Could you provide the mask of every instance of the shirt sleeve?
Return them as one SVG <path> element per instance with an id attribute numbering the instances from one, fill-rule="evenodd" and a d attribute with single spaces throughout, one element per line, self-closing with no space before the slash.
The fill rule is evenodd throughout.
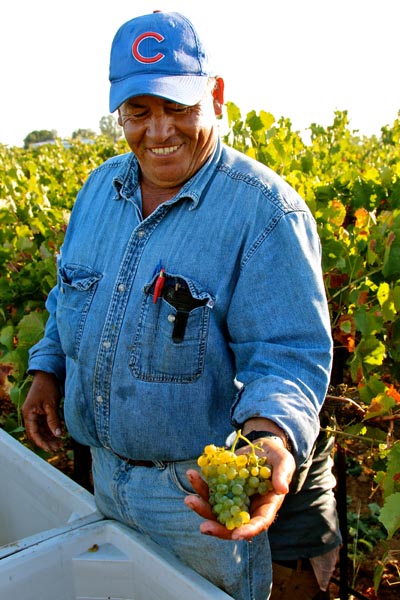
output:
<path id="1" fill-rule="evenodd" d="M 321 268 L 321 249 L 314 219 L 306 209 L 283 214 L 272 229 L 257 240 L 246 254 L 229 309 L 228 322 L 232 350 L 235 356 L 237 377 L 242 386 L 232 410 L 232 420 L 235 427 L 240 427 L 248 418 L 261 417 L 270 419 L 282 428 L 290 438 L 297 464 L 301 465 L 306 459 L 311 450 L 319 431 L 319 413 L 329 384 L 332 356 L 332 342 L 330 321 Z"/>
<path id="2" fill-rule="evenodd" d="M 28 372 L 31 373 L 38 370 L 54 374 L 62 384 L 65 380 L 65 355 L 61 346 L 56 320 L 56 314 L 57 300 L 59 292 L 58 285 L 51 290 L 46 302 L 46 308 L 49 314 L 43 338 L 29 350 Z"/>

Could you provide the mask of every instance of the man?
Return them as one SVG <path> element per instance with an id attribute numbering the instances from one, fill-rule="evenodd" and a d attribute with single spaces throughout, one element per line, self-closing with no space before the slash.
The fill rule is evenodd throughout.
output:
<path id="1" fill-rule="evenodd" d="M 158 12 L 131 20 L 119 29 L 112 44 L 110 67 L 110 111 L 116 111 L 132 153 L 113 158 L 94 171 L 78 195 L 58 261 L 58 282 L 47 300 L 49 316 L 44 337 L 31 351 L 29 369 L 35 376 L 23 412 L 28 437 L 45 450 L 57 450 L 62 429 L 58 413 L 61 396 L 65 393 L 64 414 L 68 430 L 78 442 L 91 447 L 96 502 L 105 515 L 122 521 L 160 543 L 237 600 L 265 600 L 271 592 L 271 562 L 267 531 L 288 491 L 293 473 L 307 461 L 319 431 L 319 412 L 328 385 L 331 361 L 330 325 L 321 272 L 319 243 L 313 218 L 302 199 L 271 170 L 222 145 L 215 124 L 223 105 L 223 81 L 210 63 L 207 51 L 190 22 L 180 14 Z M 273 469 L 273 492 L 253 500 L 250 523 L 230 532 L 211 518 L 203 522 L 202 516 L 210 516 L 204 488 L 194 467 L 206 444 L 223 445 L 233 426 L 241 429 L 254 441 L 261 442 Z"/>

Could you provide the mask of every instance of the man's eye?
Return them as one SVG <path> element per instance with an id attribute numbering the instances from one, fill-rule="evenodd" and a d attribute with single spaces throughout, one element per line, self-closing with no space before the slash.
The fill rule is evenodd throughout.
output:
<path id="1" fill-rule="evenodd" d="M 178 113 L 185 113 L 189 111 L 190 107 L 191 106 L 181 105 L 172 105 L 174 106 L 170 106 L 169 109 L 171 112 Z"/>
<path id="2" fill-rule="evenodd" d="M 132 110 L 134 111 L 129 111 L 127 112 L 127 116 L 130 116 L 134 118 L 139 118 L 143 116 L 145 116 L 146 112 L 145 110 Z"/>
<path id="3" fill-rule="evenodd" d="M 127 111 L 122 114 L 121 115 L 122 120 L 134 120 L 139 119 L 145 116 L 147 112 L 143 111 Z"/>

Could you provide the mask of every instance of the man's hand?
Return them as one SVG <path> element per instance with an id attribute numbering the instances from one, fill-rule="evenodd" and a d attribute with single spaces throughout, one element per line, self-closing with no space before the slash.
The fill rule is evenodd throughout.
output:
<path id="1" fill-rule="evenodd" d="M 54 375 L 41 371 L 37 371 L 34 376 L 32 384 L 22 408 L 22 414 L 26 430 L 27 437 L 38 447 L 48 452 L 55 452 L 61 448 L 63 444 L 62 435 L 62 423 L 59 416 L 59 407 L 61 396 L 60 387 L 58 381 Z"/>
<path id="2" fill-rule="evenodd" d="M 198 495 L 190 495 L 185 498 L 185 504 L 204 518 L 205 522 L 201 524 L 200 531 L 205 534 L 215 536 L 223 539 L 240 540 L 249 540 L 268 528 L 273 522 L 288 490 L 295 468 L 295 462 L 293 456 L 279 441 L 272 438 L 264 438 L 262 442 L 262 450 L 256 452 L 260 456 L 266 456 L 272 468 L 272 483 L 273 489 L 266 494 L 253 496 L 251 502 L 249 511 L 251 518 L 249 523 L 231 531 L 218 522 L 208 501 L 208 487 L 198 471 L 190 469 L 187 473 L 187 477 Z M 240 454 L 250 451 L 246 447 L 240 449 L 236 454 Z M 258 441 L 253 442 L 258 445 Z"/>

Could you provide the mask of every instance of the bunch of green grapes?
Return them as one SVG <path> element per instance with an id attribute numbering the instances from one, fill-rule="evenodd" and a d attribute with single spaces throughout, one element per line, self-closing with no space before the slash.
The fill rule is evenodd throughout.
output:
<path id="1" fill-rule="evenodd" d="M 271 481 L 271 468 L 266 462 L 266 458 L 257 456 L 255 451 L 261 447 L 254 445 L 239 432 L 231 449 L 216 446 L 212 444 L 206 446 L 203 453 L 197 460 L 203 477 L 209 486 L 209 502 L 218 521 L 225 526 L 228 530 L 232 530 L 249 522 L 250 516 L 248 511 L 251 497 L 255 494 L 265 494 L 272 488 Z M 249 454 L 235 455 L 235 447 L 239 439 L 244 439 L 252 449 Z"/>

